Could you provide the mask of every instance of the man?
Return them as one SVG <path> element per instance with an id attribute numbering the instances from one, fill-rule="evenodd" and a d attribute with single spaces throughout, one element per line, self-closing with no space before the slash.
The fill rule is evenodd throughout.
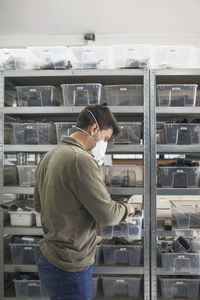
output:
<path id="1" fill-rule="evenodd" d="M 119 128 L 117 122 L 107 106 L 99 105 L 87 106 L 80 114 L 77 121 L 76 131 L 68 137 L 63 135 L 60 143 L 56 148 L 49 152 L 41 159 L 36 172 L 36 181 L 34 194 L 35 206 L 36 211 L 41 212 L 41 219 L 44 236 L 40 243 L 41 253 L 38 265 L 38 270 L 40 278 L 47 290 L 51 300 L 91 300 L 92 296 L 92 268 L 94 261 L 95 250 L 97 241 L 96 228 L 96 223 L 107 225 L 117 225 L 129 215 L 134 215 L 134 209 L 130 204 L 118 203 L 111 199 L 103 182 L 99 166 L 96 160 L 100 160 L 104 157 L 108 140 L 114 135 L 119 134 Z"/>

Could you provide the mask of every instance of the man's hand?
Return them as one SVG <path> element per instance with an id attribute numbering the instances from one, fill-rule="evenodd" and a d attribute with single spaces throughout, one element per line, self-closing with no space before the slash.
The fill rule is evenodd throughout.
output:
<path id="1" fill-rule="evenodd" d="M 128 217 L 134 216 L 135 214 L 135 209 L 133 205 L 133 204 L 128 203 L 126 204 L 128 211 Z"/>

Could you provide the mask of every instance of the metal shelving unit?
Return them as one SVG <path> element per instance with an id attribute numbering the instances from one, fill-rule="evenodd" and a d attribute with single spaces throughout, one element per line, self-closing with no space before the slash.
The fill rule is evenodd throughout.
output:
<path id="1" fill-rule="evenodd" d="M 137 275 L 139 274 L 144 276 L 144 300 L 150 300 L 150 267 L 149 248 L 150 244 L 149 237 L 150 191 L 150 168 L 149 163 L 150 159 L 149 142 L 150 137 L 149 126 L 149 70 L 42 70 L 36 71 L 5 71 L 1 73 L 0 80 L 0 112 L 1 116 L 0 137 L 0 157 L 1 167 L 3 164 L 3 154 L 26 153 L 44 153 L 54 148 L 57 145 L 3 145 L 4 128 L 3 124 L 4 116 L 21 117 L 25 120 L 41 120 L 44 116 L 48 119 L 53 118 L 58 121 L 64 118 L 74 119 L 83 107 L 4 107 L 4 95 L 5 83 L 10 86 L 23 85 L 53 85 L 57 86 L 63 83 L 79 83 L 98 82 L 104 84 L 144 84 L 144 106 L 127 107 L 119 106 L 111 107 L 111 111 L 115 114 L 120 121 L 144 119 L 144 132 L 143 145 L 109 145 L 107 154 L 128 154 L 139 153 L 143 154 L 144 176 L 144 188 L 117 188 L 111 187 L 107 189 L 111 195 L 143 195 L 144 210 L 144 226 L 142 231 L 142 235 L 144 240 L 144 267 L 132 267 L 126 266 L 117 267 L 95 266 L 94 271 L 95 274 L 118 274 Z M 0 209 L 0 273 L 0 300 L 13 300 L 18 298 L 13 297 L 4 297 L 4 277 L 3 270 L 6 272 L 37 272 L 37 265 L 12 265 L 9 261 L 4 264 L 3 247 L 3 233 L 11 234 L 30 235 L 38 235 L 42 234 L 42 229 L 35 227 L 25 228 L 27 227 L 14 227 L 3 223 L 3 214 Z M 0 203 L 3 203 L 3 198 L 4 194 L 33 194 L 34 187 L 3 187 L 3 168 L 0 168 Z M 107 299 L 101 297 L 98 299 Z"/>
<path id="2" fill-rule="evenodd" d="M 189 273 L 165 271 L 157 265 L 157 237 L 169 237 L 186 236 L 184 237 L 200 236 L 200 228 L 190 229 L 183 229 L 172 227 L 174 228 L 170 231 L 165 230 L 157 225 L 157 195 L 196 195 L 200 195 L 200 188 L 168 188 L 170 189 L 162 188 L 157 188 L 156 175 L 157 177 L 157 171 L 156 154 L 184 154 L 199 153 L 199 145 L 156 145 L 156 121 L 164 118 L 168 119 L 176 116 L 181 117 L 190 116 L 188 117 L 200 116 L 200 107 L 156 107 L 156 84 L 189 84 L 193 83 L 200 84 L 200 70 L 192 70 L 150 70 L 150 125 L 151 139 L 150 143 L 151 153 L 151 230 L 150 228 L 151 234 L 151 299 L 154 300 L 161 299 L 158 292 L 157 275 L 200 275 L 200 273 Z"/>

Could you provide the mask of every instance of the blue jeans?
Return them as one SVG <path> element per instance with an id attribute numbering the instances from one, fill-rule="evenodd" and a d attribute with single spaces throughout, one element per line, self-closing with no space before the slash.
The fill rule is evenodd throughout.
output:
<path id="1" fill-rule="evenodd" d="M 46 290 L 51 300 L 92 300 L 92 277 L 93 265 L 92 265 L 85 269 L 81 271 L 77 272 L 70 272 L 59 269 L 50 263 L 44 256 L 41 251 L 38 263 L 38 271 L 40 279 Z"/>

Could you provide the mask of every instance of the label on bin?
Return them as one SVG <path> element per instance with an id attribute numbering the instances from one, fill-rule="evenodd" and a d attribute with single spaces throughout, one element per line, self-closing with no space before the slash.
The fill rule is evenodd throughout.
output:
<path id="1" fill-rule="evenodd" d="M 183 285 L 185 283 L 183 282 L 178 281 L 177 280 L 176 285 Z"/>
<path id="2" fill-rule="evenodd" d="M 119 283 L 124 283 L 126 281 L 119 279 L 121 280 L 118 279 L 118 280 L 115 281 Z"/>
<path id="3" fill-rule="evenodd" d="M 120 88 L 120 91 L 127 91 L 127 88 Z"/>
<path id="4" fill-rule="evenodd" d="M 180 127 L 180 130 L 187 130 L 187 127 Z"/>
<path id="5" fill-rule="evenodd" d="M 83 90 L 85 88 L 83 87 L 77 87 L 77 90 Z"/>
<path id="6" fill-rule="evenodd" d="M 185 255 L 179 255 L 178 258 L 185 258 Z"/>
<path id="7" fill-rule="evenodd" d="M 30 283 L 27 285 L 32 286 L 41 286 L 36 283 Z"/>
<path id="8" fill-rule="evenodd" d="M 120 251 L 126 251 L 128 249 L 124 248 L 120 248 Z"/>
<path id="9" fill-rule="evenodd" d="M 175 87 L 171 89 L 175 91 L 180 91 L 182 89 L 179 87 Z"/>
<path id="10" fill-rule="evenodd" d="M 135 226 L 136 222 L 134 219 L 132 222 L 131 220 L 131 224 L 134 224 Z"/>
<path id="11" fill-rule="evenodd" d="M 24 250 L 32 250 L 32 247 L 24 247 Z"/>
<path id="12" fill-rule="evenodd" d="M 35 238 L 29 237 L 22 237 L 22 240 L 25 241 L 32 241 L 33 243 L 34 239 Z"/>
<path id="13" fill-rule="evenodd" d="M 30 89 L 30 92 L 36 92 L 36 89 Z"/>
<path id="14" fill-rule="evenodd" d="M 32 126 L 26 126 L 27 129 L 32 129 L 34 127 Z"/>
<path id="15" fill-rule="evenodd" d="M 183 170 L 177 170 L 177 173 L 183 173 L 185 171 Z"/>

